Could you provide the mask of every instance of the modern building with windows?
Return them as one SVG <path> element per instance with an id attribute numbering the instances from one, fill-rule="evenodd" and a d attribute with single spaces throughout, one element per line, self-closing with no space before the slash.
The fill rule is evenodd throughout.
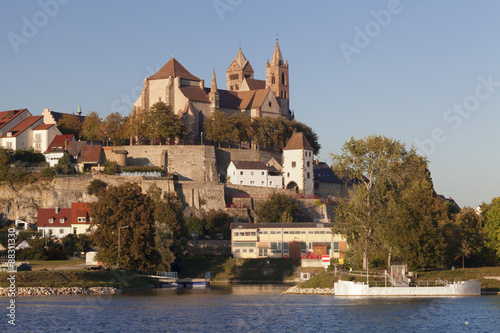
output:
<path id="1" fill-rule="evenodd" d="M 327 223 L 298 222 L 296 223 L 231 223 L 231 251 L 234 258 L 293 258 L 297 259 L 301 258 L 305 255 L 321 255 L 328 254 L 333 258 L 342 259 L 347 248 L 347 243 L 344 237 L 332 233 L 332 228 L 333 224 Z"/>

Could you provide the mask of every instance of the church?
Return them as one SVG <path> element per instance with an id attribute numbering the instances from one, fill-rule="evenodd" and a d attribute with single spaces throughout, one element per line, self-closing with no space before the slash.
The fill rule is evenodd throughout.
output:
<path id="1" fill-rule="evenodd" d="M 243 113 L 253 118 L 285 116 L 288 120 L 293 118 L 289 105 L 289 72 L 288 61 L 284 61 L 276 38 L 276 42 L 271 61 L 267 60 L 265 80 L 254 79 L 254 71 L 250 63 L 245 57 L 240 48 L 234 59 L 226 71 L 226 90 L 218 88 L 214 69 L 210 88 L 205 87 L 204 80 L 200 79 L 192 74 L 174 57 L 156 73 L 144 80 L 141 94 L 135 103 L 133 112 L 140 110 L 147 110 L 157 102 L 164 102 L 172 107 L 173 112 L 181 117 L 186 127 L 185 144 L 195 144 L 200 142 L 205 121 L 216 110 L 226 113 L 228 116 L 239 113 Z"/>

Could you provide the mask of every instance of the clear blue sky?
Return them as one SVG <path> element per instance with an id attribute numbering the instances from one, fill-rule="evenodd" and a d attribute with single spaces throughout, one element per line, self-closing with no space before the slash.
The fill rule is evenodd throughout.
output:
<path id="1" fill-rule="evenodd" d="M 500 195 L 500 133 L 500 64 L 499 21 L 500 1 L 410 1 L 275 1 L 236 0 L 176 1 L 105 1 L 43 0 L 3 2 L 0 23 L 0 110 L 27 108 L 36 116 L 46 108 L 61 112 L 75 112 L 80 101 L 84 112 L 97 111 L 103 118 L 116 109 L 126 115 L 131 109 L 129 100 L 135 100 L 145 78 L 169 60 L 173 54 L 192 73 L 209 84 L 213 66 L 216 70 L 219 87 L 225 89 L 225 71 L 235 56 L 240 42 L 245 55 L 255 69 L 255 78 L 264 79 L 266 60 L 271 58 L 277 32 L 282 53 L 290 64 L 290 102 L 297 119 L 311 126 L 319 136 L 322 147 L 319 158 L 330 164 L 330 152 L 338 153 L 342 144 L 353 136 L 358 139 L 371 134 L 380 134 L 400 140 L 410 145 L 417 143 L 428 157 L 435 187 L 439 194 L 452 197 L 462 206 L 474 206 Z"/>

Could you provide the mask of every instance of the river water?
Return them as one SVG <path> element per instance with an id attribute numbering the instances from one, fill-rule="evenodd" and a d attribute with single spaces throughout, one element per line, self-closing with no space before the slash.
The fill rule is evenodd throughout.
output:
<path id="1" fill-rule="evenodd" d="M 500 296 L 428 298 L 372 298 L 338 297 L 327 295 L 284 295 L 280 293 L 289 286 L 277 285 L 220 285 L 205 289 L 157 289 L 134 291 L 111 295 L 83 295 L 20 297 L 16 299 L 16 327 L 7 324 L 7 298 L 1 298 L 3 319 L 0 323 L 0 331 L 27 332 L 395 332 L 500 332 Z"/>

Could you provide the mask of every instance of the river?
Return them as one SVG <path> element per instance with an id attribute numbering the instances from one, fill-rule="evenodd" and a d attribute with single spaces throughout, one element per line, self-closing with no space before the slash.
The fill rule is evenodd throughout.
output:
<path id="1" fill-rule="evenodd" d="M 207 289 L 158 289 L 131 291 L 113 295 L 83 295 L 20 297 L 16 298 L 16 326 L 9 325 L 4 305 L 0 331 L 27 332 L 278 332 L 475 332 L 498 332 L 500 328 L 500 296 L 428 298 L 365 298 L 312 295 L 284 295 L 280 293 L 289 286 L 277 285 L 217 285 Z M 0 304 L 7 305 L 8 299 L 3 297 Z"/>

